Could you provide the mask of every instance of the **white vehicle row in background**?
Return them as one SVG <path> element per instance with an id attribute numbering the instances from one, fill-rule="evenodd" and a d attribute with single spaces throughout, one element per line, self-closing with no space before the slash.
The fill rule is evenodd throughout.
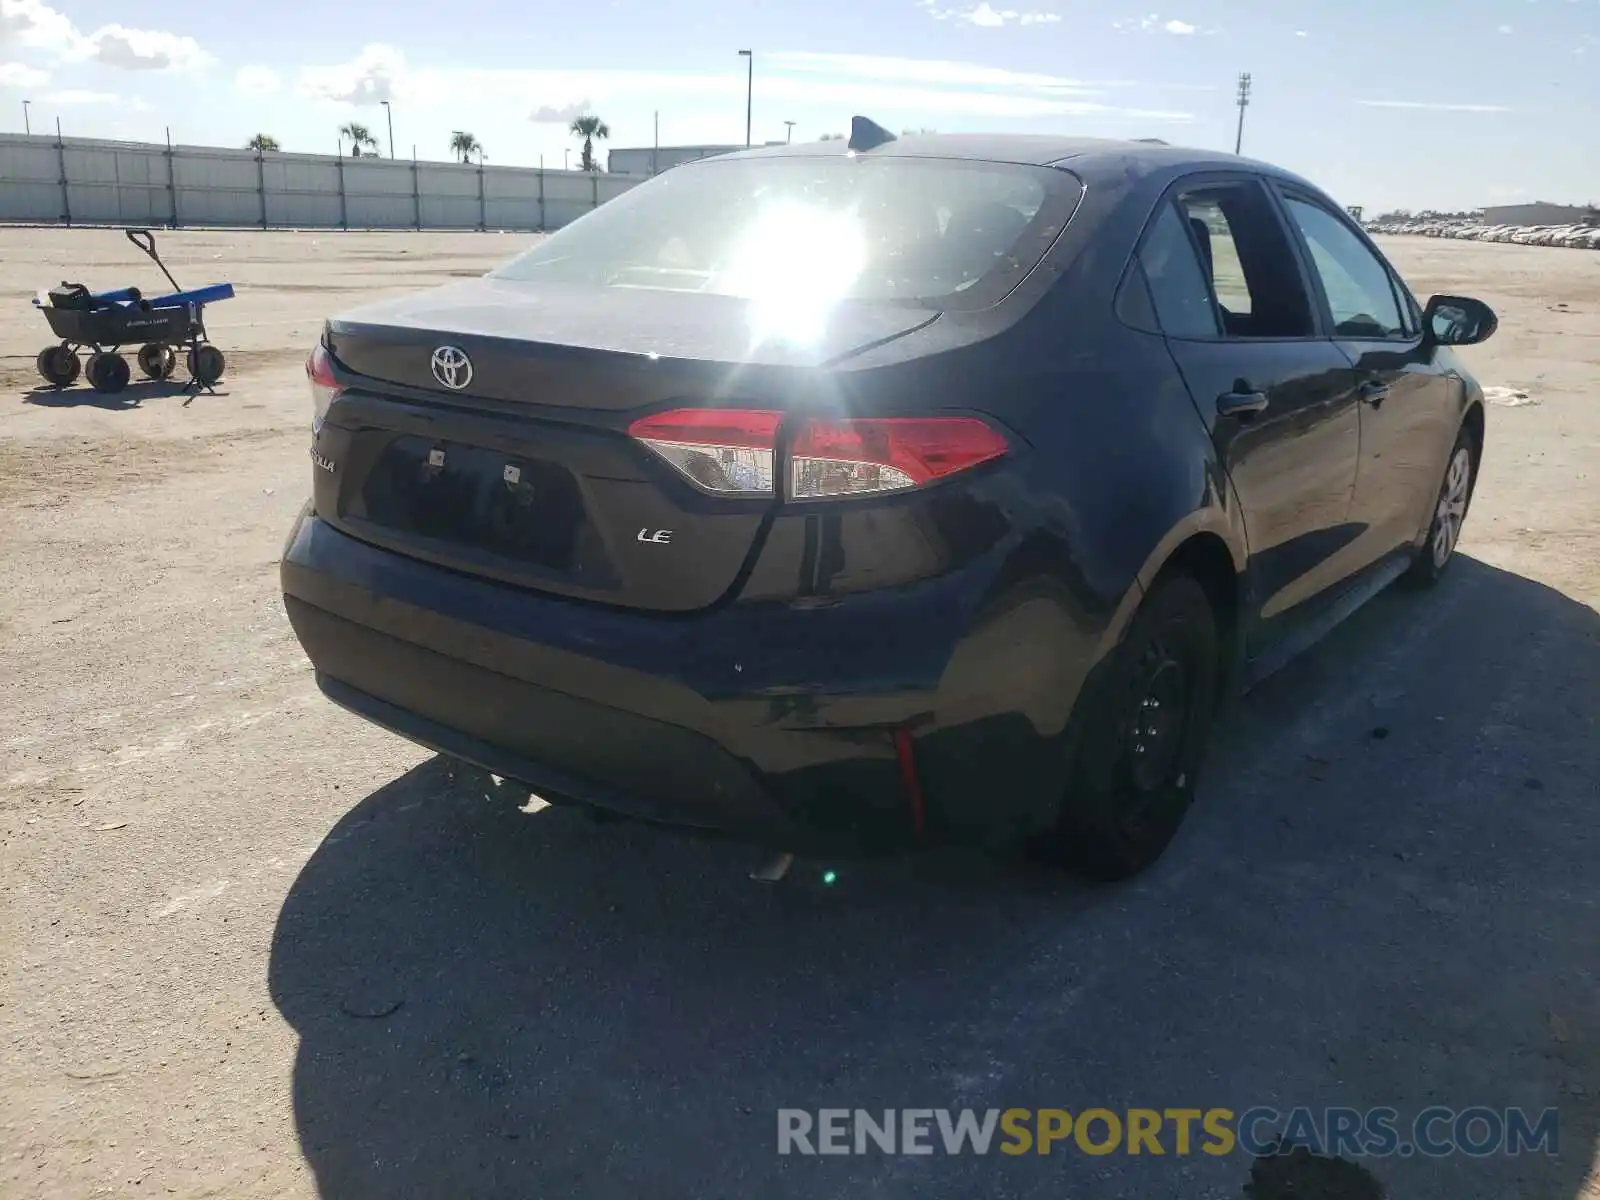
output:
<path id="1" fill-rule="evenodd" d="M 1511 242 L 1521 244 L 1600 250 L 1600 225 L 1566 225 L 1544 226 L 1492 225 L 1479 224 L 1466 221 L 1369 222 L 1366 227 L 1371 233 L 1412 235 L 1492 242 Z"/>

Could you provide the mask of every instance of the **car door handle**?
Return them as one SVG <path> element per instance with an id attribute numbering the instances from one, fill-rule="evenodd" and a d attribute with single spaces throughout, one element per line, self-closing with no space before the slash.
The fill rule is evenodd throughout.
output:
<path id="1" fill-rule="evenodd" d="M 1390 393 L 1390 387 L 1388 383 L 1377 380 L 1369 380 L 1361 385 L 1359 389 L 1359 396 L 1362 401 L 1376 407 L 1380 406 Z"/>
<path id="2" fill-rule="evenodd" d="M 1268 409 L 1269 399 L 1265 392 L 1258 391 L 1236 390 L 1223 393 L 1217 397 L 1217 411 L 1219 415 L 1252 415 Z"/>

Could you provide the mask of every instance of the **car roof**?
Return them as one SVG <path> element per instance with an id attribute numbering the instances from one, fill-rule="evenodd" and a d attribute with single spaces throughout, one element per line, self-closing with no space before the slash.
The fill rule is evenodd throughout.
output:
<path id="1" fill-rule="evenodd" d="M 1248 170 L 1303 184 L 1307 182 L 1275 166 L 1221 151 L 1174 146 L 1152 140 L 1128 140 L 1040 135 L 972 133 L 907 135 L 857 153 L 876 158 L 901 157 L 958 159 L 1044 166 L 1064 166 L 1090 183 L 1096 175 L 1111 173 L 1119 176 L 1151 174 L 1179 169 Z M 835 156 L 852 153 L 844 139 L 757 148 L 719 156 L 719 160 Z"/>

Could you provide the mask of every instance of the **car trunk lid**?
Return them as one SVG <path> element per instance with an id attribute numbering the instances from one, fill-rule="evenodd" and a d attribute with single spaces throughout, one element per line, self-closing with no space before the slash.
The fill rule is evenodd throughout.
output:
<path id="1" fill-rule="evenodd" d="M 748 305 L 734 298 L 631 289 L 535 285 L 484 280 L 373 305 L 328 322 L 327 342 L 344 388 L 315 437 L 317 513 L 358 537 L 447 567 L 538 590 L 661 612 L 689 612 L 712 605 L 729 592 L 751 559 L 776 504 L 775 497 L 718 496 L 702 492 L 628 434 L 628 423 L 643 412 L 706 405 L 786 410 L 815 397 L 825 364 L 925 325 L 938 314 L 891 305 L 851 305 L 806 345 L 751 339 Z M 442 346 L 464 359 L 436 361 Z"/>

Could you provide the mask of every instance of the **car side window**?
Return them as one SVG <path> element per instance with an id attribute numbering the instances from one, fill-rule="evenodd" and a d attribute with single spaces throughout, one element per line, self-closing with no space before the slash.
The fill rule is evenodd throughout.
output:
<path id="1" fill-rule="evenodd" d="M 1180 215 L 1199 255 L 1217 310 L 1224 338 L 1304 338 L 1316 335 L 1312 306 L 1290 239 L 1264 187 L 1257 182 L 1239 181 L 1185 189 L 1176 198 Z"/>
<path id="2" fill-rule="evenodd" d="M 1209 288 L 1193 243 L 1174 204 L 1164 202 L 1146 234 L 1139 253 L 1139 259 L 1162 332 L 1173 337 L 1210 339 L 1218 336 L 1219 327 Z"/>
<path id="3" fill-rule="evenodd" d="M 1236 240 L 1215 192 L 1185 194 L 1180 201 L 1183 213 L 1195 238 L 1212 284 L 1214 295 L 1226 318 L 1230 316 L 1247 319 L 1253 314 L 1254 302 L 1243 268 Z"/>
<path id="4" fill-rule="evenodd" d="M 1304 237 L 1316 271 L 1323 285 L 1336 336 L 1364 339 L 1402 339 L 1408 337 L 1407 324 L 1401 313 L 1396 288 L 1386 267 L 1345 223 L 1317 204 L 1292 196 L 1286 197 L 1288 210 Z"/>

